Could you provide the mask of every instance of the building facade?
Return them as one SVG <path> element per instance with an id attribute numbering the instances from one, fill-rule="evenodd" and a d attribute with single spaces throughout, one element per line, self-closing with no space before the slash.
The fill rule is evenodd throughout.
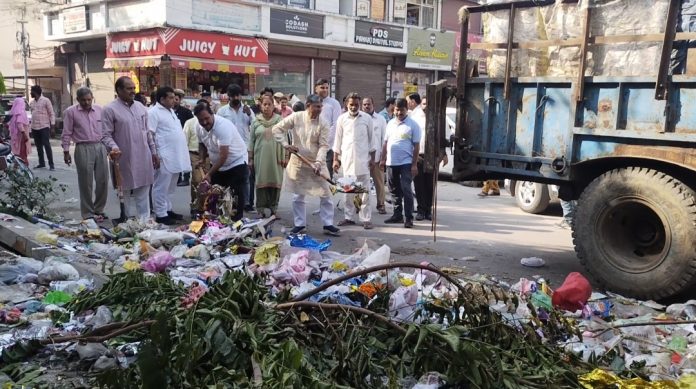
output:
<path id="1" fill-rule="evenodd" d="M 264 1 L 228 0 L 137 0 L 123 1 L 85 0 L 49 8 L 44 11 L 44 33 L 47 40 L 61 42 L 60 51 L 66 64 L 66 80 L 72 91 L 82 85 L 91 86 L 98 102 L 103 104 L 114 98 L 113 83 L 120 75 L 129 75 L 135 79 L 140 91 L 147 94 L 160 85 L 170 85 L 183 89 L 193 97 L 205 90 L 215 94 L 225 90 L 228 83 L 238 83 L 250 98 L 265 87 L 303 98 L 310 93 L 315 79 L 326 78 L 331 81 L 331 94 L 340 99 L 351 91 L 373 97 L 378 108 L 388 97 L 425 89 L 425 85 L 451 70 L 456 40 L 456 32 L 442 31 L 443 19 L 443 0 L 268 0 Z"/>

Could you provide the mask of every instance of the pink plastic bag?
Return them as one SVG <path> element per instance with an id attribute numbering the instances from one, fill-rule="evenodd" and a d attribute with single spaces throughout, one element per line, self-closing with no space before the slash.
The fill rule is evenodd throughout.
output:
<path id="1" fill-rule="evenodd" d="M 588 280 L 578 272 L 571 272 L 566 278 L 561 286 L 554 291 L 552 298 L 553 306 L 559 308 L 569 311 L 575 312 L 573 311 L 581 310 L 591 296 L 592 290 L 591 286 Z"/>
<path id="2" fill-rule="evenodd" d="M 175 263 L 175 258 L 167 251 L 159 251 L 154 254 L 147 260 L 141 263 L 141 268 L 148 272 L 156 273 L 163 272 L 166 268 Z"/>

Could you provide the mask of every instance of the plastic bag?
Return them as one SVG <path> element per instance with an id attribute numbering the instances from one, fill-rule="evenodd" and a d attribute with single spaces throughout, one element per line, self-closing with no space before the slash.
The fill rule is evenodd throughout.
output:
<path id="1" fill-rule="evenodd" d="M 111 244 L 104 244 L 95 242 L 88 245 L 88 249 L 93 253 L 98 254 L 111 261 L 117 260 L 121 255 L 125 254 L 125 249 L 117 245 Z"/>
<path id="2" fill-rule="evenodd" d="M 160 246 L 172 247 L 181 244 L 183 239 L 183 234 L 179 232 L 174 232 L 162 230 L 145 230 L 137 235 L 139 238 L 148 242 L 155 247 L 162 247 Z"/>
<path id="3" fill-rule="evenodd" d="M 542 267 L 545 265 L 545 261 L 541 258 L 537 257 L 530 257 L 526 258 L 521 258 L 520 262 L 523 266 L 532 267 Z"/>
<path id="4" fill-rule="evenodd" d="M 40 284 L 47 285 L 53 281 L 72 281 L 77 280 L 80 278 L 77 270 L 72 265 L 56 261 L 51 261 L 50 264 L 45 265 L 38 273 L 38 280 Z"/>
<path id="5" fill-rule="evenodd" d="M 331 241 L 330 239 L 320 242 L 314 239 L 308 235 L 295 235 L 290 237 L 290 245 L 293 247 L 298 247 L 310 249 L 312 250 L 323 251 L 327 250 L 331 245 Z"/>
<path id="6" fill-rule="evenodd" d="M 183 244 L 182 245 L 178 245 L 174 247 L 170 250 L 170 253 L 173 257 L 178 258 L 183 258 L 185 254 L 188 250 L 189 248 L 187 245 Z"/>
<path id="7" fill-rule="evenodd" d="M 554 306 L 572 312 L 579 310 L 581 310 L 591 296 L 592 290 L 588 280 L 578 272 L 571 272 L 566 278 L 561 286 L 553 293 L 552 300 Z"/>
<path id="8" fill-rule="evenodd" d="M 279 245 L 274 243 L 266 243 L 256 248 L 254 255 L 254 263 L 262 266 L 267 265 L 278 262 L 280 256 L 280 252 Z"/>
<path id="9" fill-rule="evenodd" d="M 372 253 L 368 256 L 361 262 L 360 266 L 367 267 L 372 267 L 376 266 L 385 265 L 389 263 L 390 257 L 390 247 L 386 245 L 382 245 L 381 247 Z"/>
<path id="10" fill-rule="evenodd" d="M 45 296 L 43 300 L 43 304 L 53 304 L 61 306 L 68 302 L 72 301 L 72 296 L 66 292 L 58 291 L 49 291 Z"/>
<path id="11" fill-rule="evenodd" d="M 307 250 L 304 250 L 284 258 L 276 270 L 271 273 L 271 275 L 276 281 L 289 282 L 296 286 L 308 280 L 312 270 L 312 267 L 308 266 L 309 254 Z"/>
<path id="12" fill-rule="evenodd" d="M 81 279 L 74 281 L 54 281 L 50 282 L 50 289 L 54 291 L 60 291 L 65 292 L 71 295 L 77 294 L 85 290 L 89 290 L 93 289 L 93 281 L 86 279 Z"/>
<path id="13" fill-rule="evenodd" d="M 389 312 L 391 312 L 393 319 L 399 321 L 408 321 L 412 323 L 415 312 L 418 295 L 418 291 L 415 284 L 409 287 L 402 286 L 396 289 L 391 295 L 389 301 Z"/>
<path id="14" fill-rule="evenodd" d="M 203 261 L 210 261 L 210 254 L 206 246 L 202 244 L 199 244 L 187 250 L 183 257 L 190 258 L 195 258 L 199 259 Z"/>
<path id="15" fill-rule="evenodd" d="M 175 258 L 171 256 L 170 252 L 164 251 L 159 251 L 154 254 L 147 260 L 141 263 L 141 268 L 146 271 L 154 273 L 163 272 L 166 268 L 175 263 Z"/>
<path id="16" fill-rule="evenodd" d="M 15 283 L 18 278 L 28 273 L 38 273 L 43 266 L 43 263 L 32 258 L 24 257 L 17 257 L 19 258 L 10 259 L 0 264 L 0 282 L 6 284 Z"/>

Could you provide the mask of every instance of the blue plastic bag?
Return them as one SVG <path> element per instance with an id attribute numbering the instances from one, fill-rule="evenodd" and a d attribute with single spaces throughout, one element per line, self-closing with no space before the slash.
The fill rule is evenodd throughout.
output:
<path id="1" fill-rule="evenodd" d="M 324 251 L 328 249 L 331 245 L 331 241 L 332 240 L 328 239 L 323 242 L 319 242 L 308 235 L 294 235 L 289 237 L 290 241 L 290 245 L 293 247 L 297 247 L 309 249 L 319 251 Z"/>

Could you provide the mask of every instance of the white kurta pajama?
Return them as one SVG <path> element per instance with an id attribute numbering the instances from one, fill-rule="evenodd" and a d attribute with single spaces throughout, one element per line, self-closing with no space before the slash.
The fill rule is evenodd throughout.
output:
<path id="1" fill-rule="evenodd" d="M 156 146 L 160 159 L 160 168 L 156 170 L 152 194 L 154 210 L 157 217 L 166 217 L 172 209 L 171 197 L 175 190 L 179 173 L 192 171 L 188 151 L 188 145 L 179 120 L 172 109 L 168 109 L 158 103 L 149 110 L 148 117 L 148 129 L 153 132 Z"/>
<path id="2" fill-rule="evenodd" d="M 370 172 L 369 163 L 372 158 L 370 154 L 376 150 L 375 137 L 373 133 L 373 121 L 371 116 L 363 112 L 358 112 L 356 116 L 351 116 L 350 111 L 338 116 L 335 138 L 333 149 L 334 153 L 340 154 L 341 168 L 345 177 L 356 177 L 356 181 L 369 191 L 360 195 L 362 203 L 359 214 L 360 221 L 364 223 L 371 221 L 371 207 L 369 199 L 370 179 Z M 346 194 L 345 219 L 352 220 L 356 210 L 353 204 L 355 194 Z"/>
<path id="3" fill-rule="evenodd" d="M 315 174 L 312 168 L 304 164 L 296 155 L 292 154 L 285 170 L 282 187 L 283 190 L 293 193 L 293 210 L 295 226 L 306 226 L 306 218 L 305 195 L 320 197 L 320 216 L 324 226 L 333 226 L 333 203 L 328 182 L 320 176 Z M 288 145 L 288 133 L 290 135 L 293 145 L 298 147 L 299 153 L 311 161 L 317 161 L 322 165 L 321 172 L 324 176 L 328 176 L 328 170 L 325 164 L 326 156 L 328 149 L 329 124 L 321 118 L 311 120 L 308 111 L 300 111 L 292 114 L 282 120 L 272 128 L 274 138 L 284 146 Z"/>

